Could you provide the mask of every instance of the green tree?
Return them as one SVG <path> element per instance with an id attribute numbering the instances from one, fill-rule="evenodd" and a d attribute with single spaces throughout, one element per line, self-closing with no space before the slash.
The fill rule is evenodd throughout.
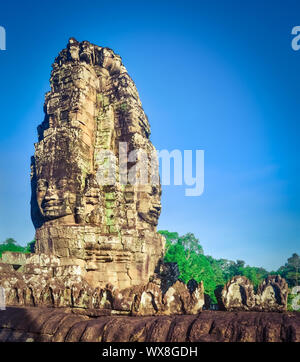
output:
<path id="1" fill-rule="evenodd" d="M 287 263 L 283 266 L 278 269 L 277 273 L 281 275 L 281 276 L 285 278 L 290 288 L 298 285 L 299 283 L 300 260 L 300 258 L 298 254 L 294 253 L 289 259 L 288 257 Z"/>
<path id="2" fill-rule="evenodd" d="M 256 271 L 254 267 L 247 266 L 241 271 L 243 276 L 247 277 L 253 284 L 255 288 L 258 286 L 259 282 L 259 280 L 257 276 Z"/>
<path id="3" fill-rule="evenodd" d="M 239 275 L 243 275 L 243 271 L 245 266 L 245 262 L 242 260 L 237 260 L 236 262 L 232 262 L 228 263 L 227 273 L 226 277 L 227 276 L 226 280 L 228 281 L 229 280 L 233 277 Z"/>
<path id="4" fill-rule="evenodd" d="M 253 284 L 256 289 L 258 286 L 269 273 L 263 268 L 257 267 L 245 266 L 245 262 L 242 260 L 237 260 L 236 262 L 232 262 L 228 263 L 228 266 L 226 272 L 226 278 L 223 278 L 227 281 L 230 280 L 233 276 L 239 275 L 247 277 Z"/>
<path id="5" fill-rule="evenodd" d="M 230 260 L 224 259 L 213 259 L 220 269 L 222 273 L 223 279 L 224 277 L 224 282 L 226 282 L 230 280 L 232 278 L 233 274 L 232 270 L 232 266 L 235 265 L 235 262 Z"/>
<path id="6" fill-rule="evenodd" d="M 35 239 L 33 240 L 26 245 L 25 252 L 28 253 L 34 253 L 35 249 L 35 245 L 36 241 Z"/>
<path id="7" fill-rule="evenodd" d="M 265 269 L 261 267 L 257 267 L 255 268 L 256 270 L 257 278 L 258 278 L 261 283 L 270 273 L 271 272 L 269 272 Z"/>
<path id="8" fill-rule="evenodd" d="M 300 263 L 300 257 L 298 256 L 299 255 L 295 253 L 291 256 L 293 257 L 288 258 L 288 264 L 291 270 L 288 274 L 288 277 L 292 282 L 296 287 L 298 284 L 299 279 Z"/>
<path id="9" fill-rule="evenodd" d="M 206 257 L 210 264 L 214 274 L 214 279 L 217 286 L 225 284 L 226 280 L 224 277 L 224 275 L 223 271 L 221 267 L 222 264 L 217 260 L 210 256 L 206 256 Z"/>
<path id="10" fill-rule="evenodd" d="M 192 233 L 188 233 L 179 238 L 180 243 L 183 245 L 185 250 L 187 251 L 188 257 L 193 253 L 198 254 L 196 255 L 203 254 L 203 249 L 199 242 L 199 241 Z"/>
<path id="11" fill-rule="evenodd" d="M 1 244 L 0 245 L 0 258 L 2 257 L 2 253 L 7 251 L 14 252 L 24 252 L 25 248 L 17 244 L 17 242 L 12 238 L 8 238 Z"/>
<path id="12" fill-rule="evenodd" d="M 34 246 L 35 240 L 31 241 L 33 242 L 28 243 L 26 247 L 24 247 L 18 244 L 17 241 L 12 238 L 7 238 L 4 242 L 0 244 L 0 259 L 2 256 L 3 252 L 9 251 L 10 252 L 16 252 L 27 253 L 34 252 Z"/>
<path id="13" fill-rule="evenodd" d="M 17 245 L 17 243 L 15 239 L 11 238 L 7 238 L 4 243 L 4 244 L 9 245 Z"/>
<path id="14" fill-rule="evenodd" d="M 157 231 L 166 238 L 166 251 L 170 245 L 177 242 L 179 238 L 179 236 L 177 232 L 170 232 L 166 230 L 159 230 L 161 231 Z"/>
<path id="15" fill-rule="evenodd" d="M 198 282 L 203 281 L 205 291 L 211 298 L 213 302 L 216 302 L 214 292 L 217 286 L 222 286 L 234 276 L 239 275 L 247 277 L 253 284 L 256 289 L 266 276 L 269 274 L 264 268 L 245 265 L 245 261 L 241 260 L 234 261 L 225 259 L 214 259 L 213 257 L 204 255 L 203 249 L 198 240 L 192 233 L 188 233 L 180 237 L 177 232 L 171 232 L 164 230 L 159 232 L 166 237 L 166 245 L 165 262 L 176 262 L 180 272 L 180 277 L 186 284 L 190 279 L 194 279 Z M 281 271 L 285 276 L 285 278 L 289 278 L 290 283 L 297 283 L 299 271 L 299 255 L 293 254 L 286 265 Z"/>
<path id="16" fill-rule="evenodd" d="M 216 302 L 214 292 L 216 285 L 215 277 L 213 269 L 208 259 L 203 253 L 203 249 L 198 240 L 191 232 L 179 237 L 178 233 L 173 233 L 166 231 L 160 231 L 160 233 L 166 237 L 166 253 L 164 259 L 165 262 L 176 262 L 178 266 L 180 274 L 179 278 L 186 283 L 193 278 L 198 282 L 203 281 L 205 293 L 209 295 L 214 302 Z"/>

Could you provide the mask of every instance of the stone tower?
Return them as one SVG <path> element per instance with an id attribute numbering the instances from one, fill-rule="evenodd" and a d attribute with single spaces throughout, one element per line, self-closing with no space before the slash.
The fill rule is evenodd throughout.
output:
<path id="1" fill-rule="evenodd" d="M 144 112 L 134 83 L 128 74 L 120 57 L 110 49 L 94 45 L 86 41 L 80 43 L 71 37 L 66 48 L 60 52 L 54 63 L 50 81 L 51 89 L 46 95 L 44 108 L 45 116 L 44 120 L 38 128 L 38 141 L 35 145 L 35 154 L 32 159 L 31 181 L 32 187 L 31 210 L 32 220 L 36 229 L 36 252 L 51 254 L 59 257 L 62 265 L 74 265 L 80 268 L 82 276 L 95 288 L 111 283 L 120 289 L 148 282 L 164 252 L 164 238 L 155 231 L 161 208 L 160 201 L 161 191 L 157 166 L 151 168 L 155 148 L 149 140 L 150 129 L 147 117 Z M 109 159 L 99 157 L 104 151 L 115 157 L 115 182 L 102 182 L 106 171 L 105 165 Z M 151 169 L 146 183 L 120 181 L 128 178 L 129 172 L 139 164 L 136 170 Z M 130 158 L 129 153 L 138 149 L 135 159 Z M 157 182 L 152 182 L 153 173 Z M 120 165 L 126 155 L 125 164 Z M 140 157 L 140 152 L 148 157 Z"/>

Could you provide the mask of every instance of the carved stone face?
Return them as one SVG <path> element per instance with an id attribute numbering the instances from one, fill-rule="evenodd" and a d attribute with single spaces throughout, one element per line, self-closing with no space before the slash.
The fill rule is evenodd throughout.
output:
<path id="1" fill-rule="evenodd" d="M 160 203 L 161 191 L 160 186 L 145 185 L 143 186 L 139 186 L 138 198 L 137 207 L 138 214 L 140 218 L 150 224 L 155 226 L 157 225 L 161 210 L 161 201 Z"/>
<path id="2" fill-rule="evenodd" d="M 76 197 L 75 186 L 73 181 L 66 178 L 60 179 L 39 179 L 37 182 L 37 186 L 36 193 L 38 206 L 41 213 L 47 220 L 55 219 L 58 218 L 73 214 L 75 206 L 76 201 Z"/>
<path id="3" fill-rule="evenodd" d="M 127 142 L 127 152 L 143 149 L 147 155 L 146 161 L 141 155 L 133 161 L 126 160 L 129 169 L 140 160 L 143 167 L 151 163 L 151 180 L 154 173 L 152 167 L 152 155 L 155 149 L 149 138 L 150 132 L 149 122 L 142 108 L 136 87 L 118 56 L 109 49 L 96 46 L 86 42 L 79 43 L 72 38 L 67 48 L 61 51 L 55 61 L 51 75 L 51 90 L 45 95 L 45 118 L 39 129 L 39 141 L 35 146 L 35 153 L 32 163 L 32 186 L 31 215 L 37 231 L 37 251 L 53 253 L 66 261 L 69 258 L 82 267 L 87 279 L 97 287 L 111 282 L 120 289 L 133 285 L 138 285 L 148 280 L 162 254 L 164 240 L 155 230 L 161 210 L 160 196 L 161 190 L 160 186 L 123 184 L 116 176 L 116 183 L 110 183 L 115 177 L 105 176 L 108 182 L 103 184 L 103 178 L 99 177 L 102 165 L 106 166 L 105 161 L 98 159 L 99 151 L 111 151 L 118 161 L 120 154 L 119 142 Z M 121 159 L 112 170 L 124 175 L 121 167 Z M 142 170 L 137 167 L 139 178 Z"/>
<path id="4" fill-rule="evenodd" d="M 35 164 L 35 180 L 33 177 L 33 191 L 36 197 L 36 206 L 33 202 L 33 207 L 37 207 L 42 218 L 41 223 L 46 222 L 50 220 L 64 218 L 58 222 L 74 223 L 77 204 L 82 191 L 84 179 L 84 173 L 81 169 L 77 157 L 80 151 L 79 146 L 82 140 L 77 136 L 78 131 L 74 128 L 70 130 L 62 127 L 61 129 L 50 129 L 48 136 L 36 145 Z"/>

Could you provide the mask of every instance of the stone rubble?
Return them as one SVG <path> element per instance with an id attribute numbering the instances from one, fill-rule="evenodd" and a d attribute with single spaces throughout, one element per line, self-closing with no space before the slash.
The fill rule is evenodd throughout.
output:
<path id="1" fill-rule="evenodd" d="M 229 281 L 222 289 L 217 289 L 215 293 L 219 306 L 220 310 L 237 311 L 264 311 L 266 312 L 275 311 L 279 312 L 287 310 L 288 286 L 285 280 L 278 275 L 271 275 L 266 278 L 258 287 L 257 293 L 254 292 L 254 288 L 251 282 L 245 276 L 236 276 Z"/>
<path id="2" fill-rule="evenodd" d="M 82 310 L 78 313 L 89 315 L 100 315 L 123 314 L 136 316 L 147 315 L 166 315 L 197 314 L 202 311 L 205 304 L 204 284 L 192 280 L 186 284 L 178 279 L 164 291 L 162 287 L 162 281 L 165 275 L 155 274 L 150 282 L 136 286 L 120 289 L 112 283 L 108 283 L 103 287 L 94 287 L 83 278 L 80 266 L 69 265 L 61 265 L 61 259 L 50 254 L 24 254 L 5 252 L 0 266 L 0 284 L 5 290 L 7 305 L 16 306 L 40 306 L 63 308 L 67 307 Z M 217 289 L 215 292 L 220 310 L 235 311 L 247 311 L 282 312 L 287 310 L 287 304 L 288 287 L 285 280 L 279 276 L 269 276 L 260 284 L 256 294 L 252 284 L 246 277 L 236 276 L 221 289 Z M 169 266 L 163 265 L 160 270 L 168 270 Z M 19 263 L 23 263 L 20 267 Z"/>
<path id="3" fill-rule="evenodd" d="M 59 258 L 52 255 L 40 254 L 25 254 L 25 263 L 17 270 L 13 269 L 21 259 L 18 253 L 7 253 L 3 254 L 5 261 L 13 264 L 0 263 L 0 284 L 5 290 L 6 304 L 11 306 L 42 307 L 70 308 L 81 309 L 81 314 L 91 315 L 112 314 L 146 315 L 196 314 L 201 311 L 204 303 L 204 290 L 203 283 L 198 284 L 192 294 L 185 284 L 178 280 L 163 294 L 160 284 L 161 280 L 157 277 L 151 282 L 120 290 L 110 283 L 103 287 L 93 287 L 83 278 L 80 267 L 61 265 Z"/>

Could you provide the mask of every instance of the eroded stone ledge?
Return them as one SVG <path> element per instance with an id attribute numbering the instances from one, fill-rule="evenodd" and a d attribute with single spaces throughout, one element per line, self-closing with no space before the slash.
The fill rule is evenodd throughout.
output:
<path id="1" fill-rule="evenodd" d="M 42 342 L 208 342 L 300 342 L 300 313 L 294 312 L 277 313 L 273 312 L 266 313 L 262 312 L 238 312 L 204 311 L 197 315 L 165 316 L 134 317 L 120 316 L 103 316 L 96 318 L 90 318 L 72 313 L 62 309 L 48 308 L 20 308 L 10 307 L 5 311 L 0 311 L 0 342 L 20 342 L 29 341 Z"/>

